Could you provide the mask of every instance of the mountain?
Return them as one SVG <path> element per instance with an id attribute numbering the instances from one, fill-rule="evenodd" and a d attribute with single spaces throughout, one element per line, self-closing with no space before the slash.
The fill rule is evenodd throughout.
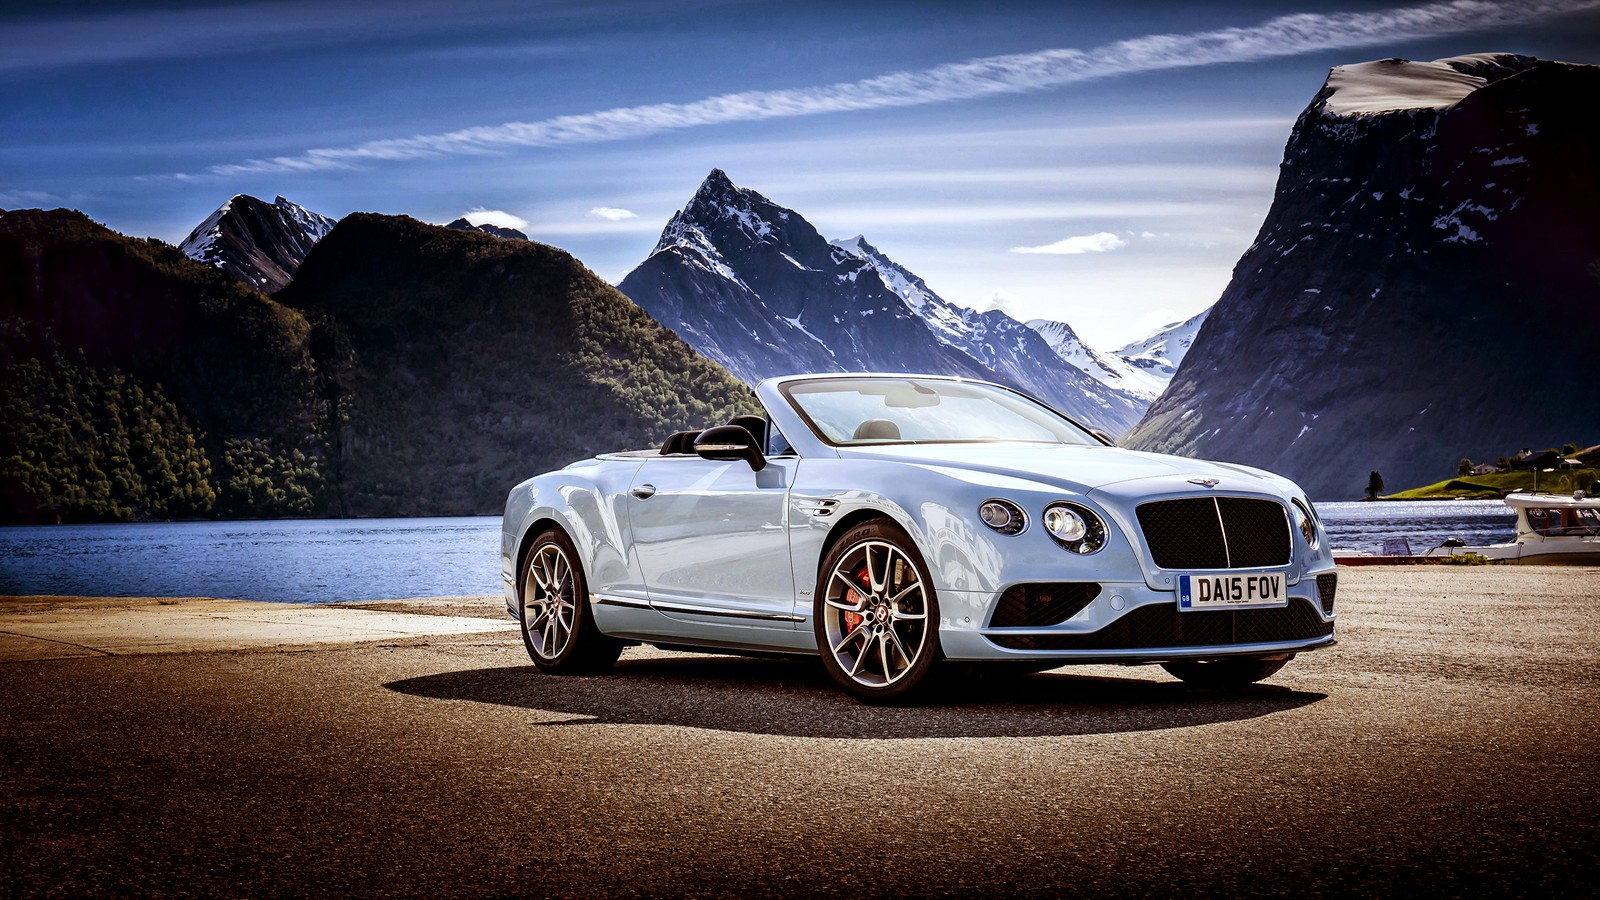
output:
<path id="1" fill-rule="evenodd" d="M 317 511 L 319 443 L 314 376 L 308 352 L 309 325 L 304 318 L 222 272 L 191 260 L 165 242 L 123 237 L 71 210 L 19 210 L 0 214 L 0 405 L 7 426 L 0 434 L 0 523 L 121 520 L 212 515 L 255 517 L 310 514 Z"/>
<path id="2" fill-rule="evenodd" d="M 618 284 L 621 291 L 699 350 L 748 382 L 780 374 L 847 371 L 930 372 L 993 380 L 1022 388 L 1091 425 L 1118 434 L 1136 421 L 1144 404 L 1136 397 L 1108 388 L 1060 360 L 1036 333 L 997 310 L 979 313 L 948 304 L 919 279 L 859 237 L 829 243 L 802 216 L 732 182 L 721 170 L 713 170 L 688 204 L 671 218 L 651 255 Z"/>
<path id="3" fill-rule="evenodd" d="M 1508 54 L 1483 54 L 1423 62 L 1392 59 L 1334 68 L 1290 134 L 1272 208 L 1168 389 L 1124 442 L 1126 446 L 1242 462 L 1282 472 L 1325 499 L 1359 496 L 1372 469 L 1394 485 L 1436 482 L 1463 457 L 1492 458 L 1508 446 L 1559 446 L 1600 422 L 1600 383 L 1589 373 L 1600 338 L 1600 160 L 1600 122 L 1591 113 L 1600 89 L 1600 67 L 1544 61 Z"/>
<path id="4" fill-rule="evenodd" d="M 1209 308 L 1188 319 L 1166 325 L 1147 338 L 1129 344 L 1115 351 L 1115 356 L 1141 373 L 1148 381 L 1159 384 L 1158 394 L 1164 391 L 1184 359 L 1211 310 Z"/>
<path id="5" fill-rule="evenodd" d="M 474 231 L 506 239 L 528 240 L 528 236 L 522 232 L 514 228 L 499 226 L 487 223 L 475 225 L 463 217 L 449 223 L 444 227 L 455 230 Z"/>
<path id="6" fill-rule="evenodd" d="M 245 194 L 238 194 L 223 204 L 192 231 L 178 248 L 190 258 L 220 268 L 254 288 L 270 295 L 285 286 L 315 243 L 333 227 L 335 220 L 308 210 L 280 196 L 271 204 Z"/>
<path id="7" fill-rule="evenodd" d="M 1129 360 L 1096 350 L 1084 343 L 1067 323 L 1053 320 L 1034 319 L 1026 322 L 1026 326 L 1038 333 L 1057 356 L 1107 386 L 1141 399 L 1146 407 L 1164 388 L 1167 380 L 1132 364 Z"/>
<path id="8" fill-rule="evenodd" d="M 358 213 L 347 216 L 316 246 L 278 299 L 303 313 L 313 325 L 311 349 L 321 380 L 333 466 L 329 474 L 341 508 L 352 515 L 488 514 L 498 512 L 508 489 L 521 479 L 601 451 L 656 446 L 673 431 L 703 428 L 759 408 L 751 392 L 716 364 L 703 358 L 567 253 L 549 246 L 425 224 L 409 218 Z"/>

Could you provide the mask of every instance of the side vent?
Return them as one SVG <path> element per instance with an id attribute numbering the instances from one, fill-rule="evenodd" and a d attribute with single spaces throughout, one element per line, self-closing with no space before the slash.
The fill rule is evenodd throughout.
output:
<path id="1" fill-rule="evenodd" d="M 796 503 L 796 510 L 801 513 L 820 518 L 828 517 L 836 510 L 839 501 L 831 499 L 798 499 Z"/>

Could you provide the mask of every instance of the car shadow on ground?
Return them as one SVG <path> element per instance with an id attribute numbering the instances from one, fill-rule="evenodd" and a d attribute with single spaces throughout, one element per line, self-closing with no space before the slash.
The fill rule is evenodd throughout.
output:
<path id="1" fill-rule="evenodd" d="M 952 666 L 920 706 L 885 708 L 860 704 L 835 687 L 816 662 L 686 655 L 621 661 L 611 673 L 597 676 L 551 676 L 529 666 L 483 668 L 428 675 L 385 684 L 391 690 L 420 697 L 489 703 L 574 716 L 551 725 L 590 724 L 676 725 L 743 733 L 825 738 L 1030 737 L 1123 733 L 1187 727 L 1256 718 L 1304 707 L 1327 696 L 1268 684 L 1231 691 L 1197 690 L 1175 681 L 1111 677 L 1060 670 L 1024 676 L 973 677 Z"/>

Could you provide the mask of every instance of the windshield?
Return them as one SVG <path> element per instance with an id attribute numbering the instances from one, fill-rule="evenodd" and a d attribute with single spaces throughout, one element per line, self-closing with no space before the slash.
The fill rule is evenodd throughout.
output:
<path id="1" fill-rule="evenodd" d="M 817 435 L 832 445 L 941 442 L 1024 442 L 1084 445 L 1100 444 L 1088 432 L 1044 406 L 1016 392 L 985 384 L 914 378 L 840 378 L 791 381 L 780 388 Z"/>

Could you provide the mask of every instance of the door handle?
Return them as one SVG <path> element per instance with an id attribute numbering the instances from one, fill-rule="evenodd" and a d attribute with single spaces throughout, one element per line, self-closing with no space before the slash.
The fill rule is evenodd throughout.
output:
<path id="1" fill-rule="evenodd" d="M 653 485 L 648 484 L 644 484 L 633 488 L 631 492 L 633 496 L 641 500 L 649 498 L 655 494 L 656 490 Z"/>

